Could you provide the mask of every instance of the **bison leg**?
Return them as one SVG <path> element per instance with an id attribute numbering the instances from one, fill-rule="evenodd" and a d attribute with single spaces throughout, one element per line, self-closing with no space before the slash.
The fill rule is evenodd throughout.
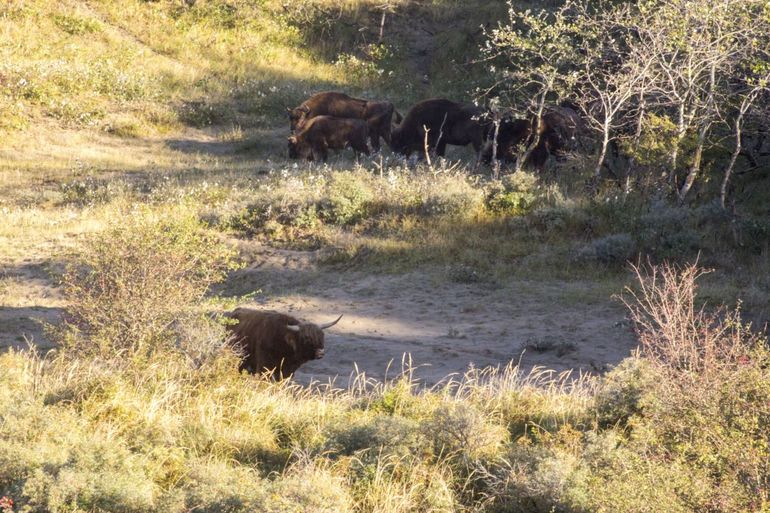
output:
<path id="1" fill-rule="evenodd" d="M 542 142 L 536 146 L 531 153 L 528 160 L 531 166 L 538 171 L 542 171 L 548 158 L 548 152 L 542 143 Z"/>
<path id="2" fill-rule="evenodd" d="M 471 142 L 476 153 L 476 158 L 475 162 L 474 169 L 478 169 L 482 163 L 484 146 L 483 141 L 478 139 L 476 139 Z"/>
<path id="3" fill-rule="evenodd" d="M 328 158 L 328 146 L 325 141 L 318 149 L 320 155 L 323 162 L 326 162 Z"/>
<path id="4" fill-rule="evenodd" d="M 368 148 L 366 137 L 358 138 L 359 137 L 350 140 L 350 145 L 356 154 L 356 155 L 360 152 L 366 155 L 370 154 L 369 146 Z M 377 151 L 377 149 L 374 150 Z"/>
<path id="5" fill-rule="evenodd" d="M 369 135 L 370 140 L 372 148 L 374 152 L 379 152 L 380 150 L 380 135 L 378 131 L 372 130 Z"/>
<path id="6" fill-rule="evenodd" d="M 356 163 L 358 164 L 360 160 L 360 155 L 363 154 L 367 156 L 371 154 L 368 147 L 365 143 L 362 148 L 360 145 L 352 145 L 354 152 Z"/>
<path id="7" fill-rule="evenodd" d="M 311 147 L 311 155 L 309 160 L 318 161 L 319 157 L 324 162 L 326 162 L 328 155 L 328 142 L 324 139 L 319 142 L 315 142 Z"/>

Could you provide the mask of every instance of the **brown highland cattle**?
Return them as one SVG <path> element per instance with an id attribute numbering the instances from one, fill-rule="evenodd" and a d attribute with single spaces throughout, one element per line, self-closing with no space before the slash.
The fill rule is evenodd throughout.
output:
<path id="1" fill-rule="evenodd" d="M 392 103 L 385 101 L 376 101 L 354 98 L 339 92 L 322 92 L 313 95 L 297 107 L 288 109 L 291 131 L 295 132 L 302 129 L 309 121 L 318 116 L 324 115 L 342 118 L 351 118 L 364 120 L 368 127 L 372 148 L 378 152 L 380 148 L 379 138 L 383 138 L 388 144 L 390 142 L 391 126 L 395 111 Z M 401 117 L 396 114 L 397 118 Z"/>
<path id="2" fill-rule="evenodd" d="M 399 125 L 392 130 L 390 144 L 393 151 L 409 156 L 413 151 L 424 155 L 426 130 L 427 128 L 428 150 L 440 156 L 444 155 L 447 144 L 463 146 L 471 143 L 478 154 L 481 150 L 489 123 L 482 108 L 467 104 L 461 104 L 445 99 L 436 98 L 419 102 L 412 107 Z"/>
<path id="3" fill-rule="evenodd" d="M 224 316 L 239 322 L 228 326 L 235 344 L 243 352 L 243 359 L 239 369 L 254 374 L 272 373 L 274 379 L 282 379 L 291 376 L 303 363 L 324 357 L 324 329 L 334 326 L 341 318 L 342 314 L 334 321 L 320 326 L 312 323 L 302 322 L 289 315 L 273 311 L 264 311 L 246 308 L 237 308 Z"/>
<path id="4" fill-rule="evenodd" d="M 329 116 L 317 116 L 308 121 L 300 132 L 288 138 L 289 158 L 302 158 L 315 161 L 319 156 L 325 162 L 328 157 L 328 149 L 341 150 L 349 146 L 356 152 L 356 158 L 359 152 L 369 155 L 369 149 L 366 142 L 368 131 L 367 123 L 362 120 L 350 118 L 341 118 Z"/>

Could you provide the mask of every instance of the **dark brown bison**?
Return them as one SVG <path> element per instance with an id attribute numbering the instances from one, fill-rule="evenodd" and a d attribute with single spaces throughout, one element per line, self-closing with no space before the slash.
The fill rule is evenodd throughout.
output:
<path id="1" fill-rule="evenodd" d="M 368 126 L 363 120 L 350 118 L 341 118 L 329 116 L 316 116 L 307 122 L 298 133 L 288 138 L 289 157 L 315 160 L 319 157 L 326 162 L 328 155 L 328 149 L 341 150 L 349 146 L 357 153 L 361 152 L 368 155 L 369 151 L 367 144 Z"/>
<path id="2" fill-rule="evenodd" d="M 526 164 L 538 169 L 542 169 L 551 154 L 560 161 L 573 149 L 582 124 L 580 117 L 573 109 L 566 107 L 552 107 L 541 117 L 538 142 L 527 157 Z M 534 135 L 535 119 L 512 119 L 508 118 L 501 121 L 497 136 L 497 158 L 506 162 L 514 162 L 521 151 L 534 142 Z M 486 162 L 491 161 L 493 150 L 492 146 L 494 134 L 494 127 L 490 126 L 488 133 L 488 139 L 483 152 L 483 157 Z"/>
<path id="3" fill-rule="evenodd" d="M 271 372 L 275 380 L 291 376 L 303 363 L 324 357 L 324 329 L 334 326 L 340 319 L 341 315 L 334 321 L 323 325 L 303 322 L 289 315 L 273 311 L 263 311 L 246 308 L 237 308 L 224 316 L 238 322 L 228 325 L 236 345 L 243 353 L 243 359 L 240 366 L 241 371 L 245 370 L 252 374 Z"/>
<path id="4" fill-rule="evenodd" d="M 364 120 L 368 126 L 371 143 L 374 150 L 379 152 L 380 146 L 379 138 L 383 138 L 389 144 L 391 132 L 391 126 L 395 111 L 392 103 L 385 101 L 374 101 L 355 98 L 339 92 L 322 92 L 313 95 L 296 108 L 288 108 L 291 129 L 293 133 L 303 128 L 306 123 L 317 116 L 324 115 L 346 118 L 352 118 Z"/>
<path id="5" fill-rule="evenodd" d="M 458 103 L 445 99 L 437 98 L 419 102 L 411 108 L 400 124 L 392 130 L 390 144 L 393 151 L 409 156 L 413 152 L 424 153 L 426 128 L 428 149 L 440 156 L 444 155 L 447 144 L 463 146 L 472 144 L 477 153 L 482 149 L 485 131 L 488 124 L 484 109 L 471 105 Z"/>

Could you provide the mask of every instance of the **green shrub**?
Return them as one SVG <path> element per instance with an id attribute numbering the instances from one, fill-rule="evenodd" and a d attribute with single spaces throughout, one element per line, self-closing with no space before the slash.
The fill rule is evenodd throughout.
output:
<path id="1" fill-rule="evenodd" d="M 546 235 L 573 237 L 579 237 L 591 231 L 591 221 L 585 210 L 574 207 L 555 206 L 539 208 L 530 213 L 526 218 L 528 228 Z"/>
<path id="2" fill-rule="evenodd" d="M 354 511 L 352 497 L 344 480 L 322 465 L 304 464 L 300 463 L 291 468 L 279 479 L 272 483 L 269 489 L 270 495 L 260 510 L 271 513 L 350 513 Z"/>
<path id="3" fill-rule="evenodd" d="M 550 449 L 522 444 L 513 447 L 500 461 L 486 467 L 477 486 L 481 486 L 489 497 L 489 504 L 486 510 L 492 513 L 568 513 L 584 511 L 582 504 L 576 504 L 571 500 L 580 476 L 584 471 L 580 460 L 573 455 Z"/>
<path id="4" fill-rule="evenodd" d="M 311 231 L 319 226 L 320 218 L 317 204 L 313 203 L 302 197 L 293 198 L 287 197 L 282 199 L 265 196 L 259 200 L 253 203 L 231 218 L 228 223 L 231 227 L 248 235 L 256 235 L 262 233 L 278 238 L 284 233 L 277 233 L 275 226 L 296 228 L 300 231 L 304 230 Z"/>
<path id="5" fill-rule="evenodd" d="M 339 68 L 341 74 L 347 77 L 354 83 L 364 87 L 369 87 L 382 80 L 384 76 L 392 76 L 392 71 L 386 71 L 386 66 L 385 62 L 392 57 L 392 52 L 388 46 L 383 44 L 370 44 L 364 46 L 361 50 L 361 56 L 351 53 L 340 53 L 334 63 L 335 67 Z"/>
<path id="6" fill-rule="evenodd" d="M 377 415 L 372 418 L 367 416 L 350 423 L 348 419 L 329 434 L 329 443 L 336 453 L 343 455 L 351 455 L 365 451 L 369 451 L 371 457 L 376 458 L 384 454 L 390 454 L 398 456 L 412 455 L 420 455 L 425 449 L 426 440 L 417 421 L 399 416 L 389 416 Z"/>
<path id="7" fill-rule="evenodd" d="M 587 244 L 580 248 L 577 254 L 578 260 L 591 261 L 596 261 L 604 264 L 613 265 L 620 265 L 624 264 L 633 257 L 636 249 L 636 244 L 633 238 L 627 233 L 621 233 L 606 236 L 595 240 Z"/>
<path id="8" fill-rule="evenodd" d="M 91 176 L 86 177 L 68 182 L 64 182 L 59 184 L 60 191 L 62 196 L 62 203 L 70 205 L 85 206 L 92 206 L 113 200 L 117 196 L 125 192 L 125 184 L 114 180 L 100 180 Z M 83 168 L 82 163 L 78 171 L 92 171 Z"/>
<path id="9" fill-rule="evenodd" d="M 488 209 L 492 212 L 507 215 L 522 215 L 531 211 L 541 197 L 539 189 L 539 180 L 535 174 L 522 171 L 518 171 L 504 177 L 501 181 L 493 182 L 488 188 L 486 203 Z"/>
<path id="10" fill-rule="evenodd" d="M 125 444 L 100 429 L 91 429 L 77 411 L 64 407 L 45 407 L 40 403 L 26 401 L 10 409 L 0 408 L 0 418 L 4 419 L 0 432 L 0 495 L 8 494 L 27 507 L 24 511 L 70 511 L 74 510 L 132 512 L 152 510 L 157 489 L 153 481 L 149 466 L 143 458 L 129 451 Z M 16 362 L 2 361 L 3 369 L 11 369 L 14 363 L 25 363 L 16 358 Z"/>
<path id="11" fill-rule="evenodd" d="M 642 414 L 643 403 L 654 390 L 654 381 L 660 378 L 646 360 L 632 357 L 624 360 L 615 368 L 604 376 L 595 396 L 597 416 L 600 425 L 604 427 L 624 427 L 632 416 Z"/>
<path id="12" fill-rule="evenodd" d="M 433 411 L 431 416 L 422 423 L 422 427 L 425 434 L 432 442 L 434 454 L 438 457 L 442 457 L 461 464 L 470 469 L 476 460 L 493 459 L 508 440 L 508 432 L 503 426 L 491 421 L 484 412 L 480 411 L 472 405 L 464 402 L 445 402 Z"/>
<path id="13" fill-rule="evenodd" d="M 363 511 L 397 513 L 409 513 L 417 511 L 427 511 L 435 513 L 451 513 L 460 509 L 461 505 L 452 489 L 453 476 L 446 466 L 428 464 L 422 461 L 407 457 L 400 458 L 388 455 L 383 455 L 374 462 L 368 462 L 357 459 L 353 459 L 350 472 L 353 479 L 353 494 L 356 500 L 357 511 Z"/>
<path id="14" fill-rule="evenodd" d="M 326 190 L 326 196 L 322 204 L 321 214 L 324 219 L 332 224 L 345 225 L 353 224 L 365 217 L 367 213 L 367 206 L 376 196 L 370 183 L 369 176 L 361 172 L 332 172 Z"/>
<path id="15" fill-rule="evenodd" d="M 75 15 L 59 14 L 54 14 L 53 18 L 55 25 L 63 31 L 71 35 L 81 35 L 96 32 L 101 30 L 101 24 L 96 20 Z"/>
<path id="16" fill-rule="evenodd" d="M 758 254 L 766 253 L 770 245 L 770 222 L 765 219 L 753 219 L 744 219 L 739 222 L 738 228 L 740 240 L 739 243 L 753 253 Z"/>
<path id="17" fill-rule="evenodd" d="M 770 464 L 770 451 L 766 431 L 761 427 L 770 420 L 770 352 L 765 338 L 753 332 L 742 323 L 739 312 L 715 312 L 695 307 L 697 282 L 703 271 L 694 265 L 679 267 L 665 265 L 636 269 L 640 284 L 632 293 L 631 313 L 639 333 L 644 357 L 657 374 L 642 410 L 634 420 L 634 436 L 643 445 L 654 449 L 652 453 L 681 463 L 688 473 L 707 483 L 705 496 L 692 488 L 683 490 L 681 496 L 698 495 L 698 502 L 693 504 L 695 510 L 716 509 L 720 511 L 754 511 L 767 506 L 770 495 L 770 479 L 766 470 Z"/>
<path id="18" fill-rule="evenodd" d="M 194 127 L 201 128 L 221 123 L 225 120 L 230 118 L 232 114 L 230 107 L 224 104 L 211 103 L 201 100 L 194 101 L 185 101 L 177 106 L 176 114 L 180 122 Z"/>
<path id="19" fill-rule="evenodd" d="M 264 502 L 268 493 L 266 483 L 262 482 L 258 474 L 248 467 L 232 467 L 223 462 L 210 462 L 200 461 L 192 464 L 181 485 L 184 496 L 177 498 L 184 502 L 169 510 L 181 512 L 193 510 L 208 513 L 217 513 L 221 512 L 234 513 L 257 511 Z M 165 506 L 170 509 L 171 504 Z"/>
<path id="20" fill-rule="evenodd" d="M 483 194 L 479 187 L 473 185 L 461 175 L 457 177 L 448 177 L 442 180 L 426 184 L 420 198 L 422 201 L 418 208 L 418 213 L 426 217 L 431 216 L 439 217 L 443 216 L 452 217 L 456 216 L 470 218 L 482 211 L 483 205 Z M 409 202 L 405 201 L 403 206 L 408 207 Z"/>
<path id="21" fill-rule="evenodd" d="M 644 252 L 660 259 L 680 258 L 695 254 L 700 247 L 700 236 L 693 228 L 693 217 L 689 209 L 668 205 L 663 202 L 654 202 L 648 211 L 640 216 L 637 222 L 637 235 L 641 247 Z"/>

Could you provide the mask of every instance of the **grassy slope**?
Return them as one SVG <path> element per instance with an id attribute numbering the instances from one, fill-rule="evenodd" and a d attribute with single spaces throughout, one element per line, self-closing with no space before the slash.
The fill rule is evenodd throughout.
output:
<path id="1" fill-rule="evenodd" d="M 180 123 L 203 126 L 213 123 L 272 128 L 287 106 L 303 100 L 311 89 L 342 88 L 358 93 L 387 95 L 398 103 L 438 94 L 462 94 L 467 83 L 459 83 L 456 77 L 469 75 L 457 72 L 481 34 L 479 23 L 497 18 L 502 6 L 488 3 L 396 2 L 385 21 L 383 42 L 389 49 L 383 54 L 373 54 L 369 45 L 378 42 L 381 17 L 377 2 L 298 2 L 289 9 L 277 1 L 251 2 L 200 1 L 194 8 L 184 8 L 177 2 L 47 0 L 12 1 L 0 7 L 2 19 L 2 123 L 7 129 L 34 126 L 44 117 L 57 119 L 61 126 L 94 127 L 124 135 L 158 134 L 181 128 Z"/>

